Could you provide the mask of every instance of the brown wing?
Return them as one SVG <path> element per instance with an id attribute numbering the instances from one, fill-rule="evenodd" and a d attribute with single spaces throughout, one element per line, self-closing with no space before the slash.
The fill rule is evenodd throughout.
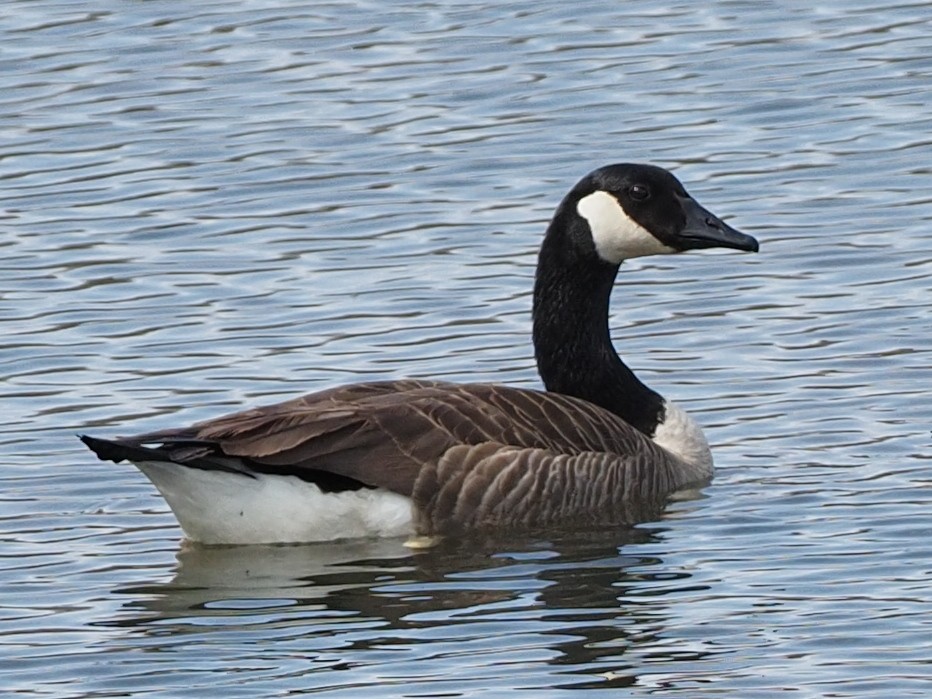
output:
<path id="1" fill-rule="evenodd" d="M 666 496 L 676 489 L 675 473 L 668 463 L 654 461 L 652 450 L 632 455 L 619 455 L 606 452 L 559 453 L 539 448 L 522 448 L 493 443 L 484 443 L 476 446 L 460 445 L 449 450 L 438 463 L 425 466 L 416 482 L 413 495 L 418 532 L 434 534 L 453 534 L 490 528 L 515 527 L 543 527 L 560 523 L 585 524 L 629 524 L 653 518 L 662 509 Z"/>
<path id="2" fill-rule="evenodd" d="M 301 476 L 323 472 L 411 496 L 429 491 L 430 474 L 443 466 L 445 484 L 448 479 L 470 481 L 463 495 L 478 492 L 497 470 L 515 473 L 532 464 L 543 488 L 544 472 L 557 466 L 582 478 L 597 469 L 600 458 L 636 456 L 644 460 L 638 469 L 661 467 L 673 458 L 614 414 L 583 401 L 561 395 L 489 384 L 458 384 L 428 381 L 405 380 L 356 384 L 307 395 L 299 399 L 225 416 L 183 429 L 152 433 L 122 440 L 127 445 L 162 444 L 174 460 L 187 462 L 215 460 L 227 469 L 231 456 L 247 471 L 283 473 Z M 472 457 L 474 447 L 481 447 L 482 459 Z"/>

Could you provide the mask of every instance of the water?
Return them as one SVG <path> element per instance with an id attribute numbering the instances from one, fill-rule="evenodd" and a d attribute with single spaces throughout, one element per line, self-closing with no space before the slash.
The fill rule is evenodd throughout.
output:
<path id="1" fill-rule="evenodd" d="M 2 463 L 0 467 L 0 691 L 40 697 L 199 696 L 455 697 L 459 696 L 924 697 L 932 693 L 932 455 L 930 425 L 932 247 L 929 152 L 932 34 L 927 4 L 831 3 L 478 3 L 96 2 L 8 1 L 0 12 L 0 251 Z M 414 553 L 394 539 L 312 546 L 203 549 L 184 544 L 170 511 L 138 472 L 96 461 L 72 436 L 77 432 L 117 434 L 167 426 L 352 380 L 413 376 L 537 385 L 528 333 L 534 254 L 547 218 L 567 188 L 592 167 L 625 159 L 671 166 L 702 203 L 763 242 L 759 256 L 713 253 L 631 262 L 618 280 L 612 323 L 618 348 L 649 383 L 688 408 L 707 428 L 720 470 L 700 499 L 672 503 L 662 520 L 638 528 L 451 544 Z"/>

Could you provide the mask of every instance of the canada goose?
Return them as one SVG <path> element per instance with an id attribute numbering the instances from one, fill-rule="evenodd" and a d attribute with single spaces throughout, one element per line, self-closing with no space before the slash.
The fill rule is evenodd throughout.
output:
<path id="1" fill-rule="evenodd" d="M 465 384 L 420 380 L 369 382 L 339 387 L 180 428 L 110 440 L 81 436 L 101 460 L 134 462 L 162 493 L 189 538 L 204 543 L 273 543 L 317 541 L 359 536 L 444 535 L 488 528 L 633 523 L 676 490 L 706 482 L 712 475 L 712 458 L 702 431 L 684 412 L 639 381 L 614 351 L 608 329 L 609 296 L 621 262 L 634 257 L 716 247 L 757 251 L 757 240 L 728 226 L 693 200 L 674 176 L 660 167 L 619 163 L 596 169 L 576 184 L 557 208 L 540 250 L 534 290 L 533 336 L 537 365 L 547 392 L 481 383 Z"/>

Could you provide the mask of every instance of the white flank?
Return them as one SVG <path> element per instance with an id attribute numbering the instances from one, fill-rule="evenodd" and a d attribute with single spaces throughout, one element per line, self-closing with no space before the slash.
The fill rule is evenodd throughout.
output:
<path id="1" fill-rule="evenodd" d="M 665 418 L 656 428 L 652 440 L 667 451 L 677 456 L 694 468 L 695 482 L 711 477 L 713 470 L 712 456 L 708 443 L 700 427 L 686 412 L 673 403 L 664 401 Z"/>
<path id="2" fill-rule="evenodd" d="M 413 533 L 411 500 L 407 497 L 382 489 L 364 489 L 325 494 L 317 486 L 293 476 L 258 475 L 257 479 L 219 471 L 207 471 L 164 462 L 139 462 L 135 465 L 152 481 L 168 503 L 188 538 L 206 544 L 294 543 L 377 536 L 408 536 Z"/>
<path id="3" fill-rule="evenodd" d="M 588 222 L 598 255 L 604 260 L 612 264 L 619 264 L 624 260 L 642 256 L 674 253 L 674 249 L 662 243 L 628 215 L 615 197 L 607 192 L 600 190 L 581 198 L 577 205 L 577 212 Z"/>

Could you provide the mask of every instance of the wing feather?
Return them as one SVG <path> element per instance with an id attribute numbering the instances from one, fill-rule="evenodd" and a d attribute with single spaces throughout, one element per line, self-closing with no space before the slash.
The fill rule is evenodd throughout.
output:
<path id="1" fill-rule="evenodd" d="M 442 534 L 453 534 L 490 528 L 547 526 L 572 523 L 631 524 L 658 513 L 675 480 L 671 464 L 653 464 L 647 455 L 626 456 L 600 452 L 561 454 L 538 448 L 521 448 L 493 443 L 469 446 L 459 445 L 448 451 L 434 467 L 425 467 L 415 486 L 413 494 L 420 531 Z M 653 472 L 654 477 L 646 479 L 657 489 L 643 489 L 646 472 Z"/>

